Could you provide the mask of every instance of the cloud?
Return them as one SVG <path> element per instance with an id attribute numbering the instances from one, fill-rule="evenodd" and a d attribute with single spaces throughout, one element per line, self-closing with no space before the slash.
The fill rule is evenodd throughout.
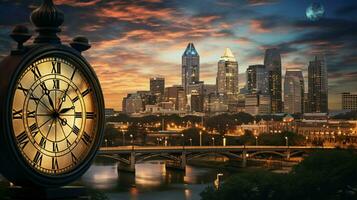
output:
<path id="1" fill-rule="evenodd" d="M 330 78 L 332 99 L 341 90 L 347 88 L 353 92 L 353 88 L 343 87 L 343 85 L 357 84 L 357 76 L 354 72 L 357 66 L 357 38 L 356 4 L 352 1 L 337 3 L 326 4 L 330 11 L 327 17 L 317 22 L 304 21 L 294 12 L 285 13 L 275 11 L 280 9 L 289 10 L 299 9 L 287 1 L 269 0 L 209 0 L 205 1 L 177 0 L 166 1 L 162 0 L 85 0 L 81 1 L 69 0 L 56 0 L 54 1 L 65 14 L 65 22 L 60 35 L 64 44 L 68 44 L 71 39 L 77 35 L 86 35 L 92 44 L 92 48 L 84 54 L 94 68 L 102 84 L 105 96 L 107 107 L 121 108 L 121 100 L 126 93 L 149 89 L 148 80 L 150 76 L 157 74 L 165 76 L 167 85 L 180 84 L 181 80 L 181 56 L 188 42 L 194 42 L 201 57 L 201 79 L 207 83 L 214 83 L 217 69 L 217 61 L 226 47 L 230 47 L 238 60 L 240 72 L 244 73 L 249 64 L 262 64 L 265 49 L 271 47 L 277 47 L 281 50 L 284 68 L 300 67 L 306 72 L 308 61 L 317 53 L 325 53 Z M 0 58 L 4 57 L 15 44 L 8 36 L 15 24 L 26 24 L 34 30 L 28 19 L 31 12 L 37 6 L 29 1 L 19 0 L 14 1 L 0 0 Z M 244 84 L 244 79 L 240 79 L 240 85 Z"/>
<path id="2" fill-rule="evenodd" d="M 254 6 L 260 6 L 269 4 L 273 4 L 278 2 L 278 0 L 248 0 L 249 5 Z"/>
<path id="3" fill-rule="evenodd" d="M 251 31 L 257 33 L 267 33 L 271 32 L 271 30 L 267 28 L 267 27 L 263 25 L 263 21 L 255 19 L 253 20 L 251 20 L 250 23 Z"/>
<path id="4" fill-rule="evenodd" d="M 102 0 L 89 0 L 85 1 L 69 0 L 56 0 L 53 2 L 57 5 L 66 5 L 74 7 L 82 7 L 93 6 L 100 2 Z"/>

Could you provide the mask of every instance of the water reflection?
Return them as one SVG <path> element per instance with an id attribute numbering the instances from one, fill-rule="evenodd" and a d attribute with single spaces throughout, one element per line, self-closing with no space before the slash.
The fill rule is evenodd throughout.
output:
<path id="1" fill-rule="evenodd" d="M 135 200 L 168 199 L 173 200 L 193 200 L 200 199 L 199 194 L 207 185 L 212 183 L 218 171 L 216 170 L 187 166 L 186 172 L 166 169 L 163 161 L 153 161 L 136 164 L 136 174 L 118 171 L 117 163 L 113 162 L 108 162 L 96 161 L 82 178 L 81 183 L 88 187 L 104 192 L 109 198 L 113 199 L 117 198 Z"/>

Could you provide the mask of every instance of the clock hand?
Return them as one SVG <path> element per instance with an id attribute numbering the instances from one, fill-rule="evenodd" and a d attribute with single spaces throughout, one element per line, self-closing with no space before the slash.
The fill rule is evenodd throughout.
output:
<path id="1" fill-rule="evenodd" d="M 67 88 L 64 92 L 64 93 L 60 99 L 59 103 L 60 101 L 58 108 L 58 110 L 60 110 L 64 101 L 65 101 L 65 98 L 69 89 L 69 86 L 71 85 L 68 84 Z"/>
<path id="2" fill-rule="evenodd" d="M 54 104 L 49 94 L 47 96 L 50 104 L 53 110 L 55 110 Z"/>
<path id="3" fill-rule="evenodd" d="M 69 108 L 65 108 L 60 111 L 59 114 L 63 114 L 75 108 L 73 107 L 75 106 L 73 106 Z"/>
<path id="4" fill-rule="evenodd" d="M 44 103 L 40 100 L 41 99 L 37 97 L 32 93 L 30 98 L 36 99 L 37 101 L 35 102 L 38 102 L 42 104 L 49 112 L 52 112 L 52 110 Z"/>

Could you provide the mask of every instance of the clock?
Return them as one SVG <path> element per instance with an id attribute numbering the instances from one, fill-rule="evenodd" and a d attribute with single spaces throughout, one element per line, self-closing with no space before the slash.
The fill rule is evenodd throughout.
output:
<path id="1" fill-rule="evenodd" d="M 1 174 L 16 185 L 27 186 L 54 187 L 65 185 L 79 178 L 90 166 L 102 141 L 104 125 L 104 101 L 99 81 L 93 69 L 80 52 L 89 49 L 88 40 L 84 37 L 76 37 L 69 46 L 62 44 L 56 33 L 60 31 L 59 26 L 63 21 L 63 15 L 53 4 L 51 0 L 45 0 L 40 7 L 32 13 L 31 19 L 40 34 L 34 39 L 34 44 L 26 46 L 22 45 L 30 38 L 29 30 L 23 26 L 16 26 L 11 36 L 18 43 L 18 47 L 0 63 L 0 145 L 0 166 Z"/>

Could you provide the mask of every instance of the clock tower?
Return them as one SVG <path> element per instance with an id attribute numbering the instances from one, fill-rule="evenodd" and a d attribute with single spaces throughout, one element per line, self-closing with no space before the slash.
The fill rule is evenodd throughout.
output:
<path id="1" fill-rule="evenodd" d="M 91 47 L 86 37 L 75 37 L 69 45 L 63 44 L 57 34 L 61 31 L 60 27 L 64 21 L 64 14 L 58 10 L 51 0 L 43 0 L 42 5 L 31 13 L 31 20 L 37 33 L 32 44 L 25 43 L 31 38 L 30 29 L 21 25 L 16 26 L 10 36 L 17 44 L 17 48 L 12 50 L 10 54 L 0 62 L 0 156 L 0 173 L 11 182 L 18 186 L 44 188 L 56 188 L 68 184 L 82 176 L 90 166 L 98 150 L 102 140 L 105 121 L 104 114 L 104 99 L 99 81 L 93 69 L 87 60 L 80 54 Z"/>

